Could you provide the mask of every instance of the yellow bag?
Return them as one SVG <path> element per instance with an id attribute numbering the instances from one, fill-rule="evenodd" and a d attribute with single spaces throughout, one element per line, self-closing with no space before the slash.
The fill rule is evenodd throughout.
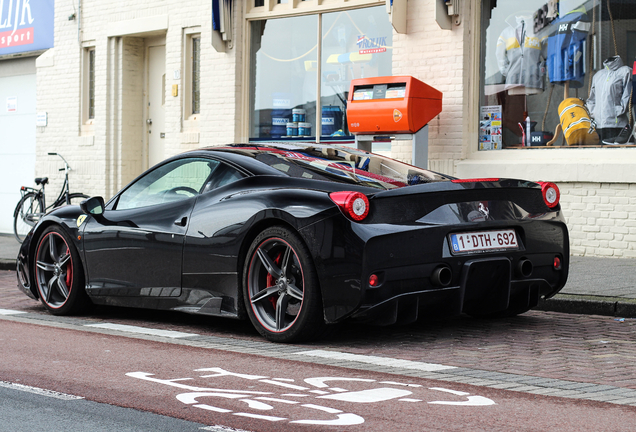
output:
<path id="1" fill-rule="evenodd" d="M 599 136 L 591 119 L 591 117 L 584 104 L 583 100 L 576 98 L 567 98 L 560 103 L 558 110 L 561 124 L 566 141 L 568 145 L 582 145 L 580 144 L 594 145 L 599 143 Z"/>

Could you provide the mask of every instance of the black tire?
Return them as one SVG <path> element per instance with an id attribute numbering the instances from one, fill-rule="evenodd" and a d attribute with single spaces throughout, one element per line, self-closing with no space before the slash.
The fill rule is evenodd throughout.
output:
<path id="1" fill-rule="evenodd" d="M 78 253 L 69 236 L 58 226 L 50 226 L 39 238 L 35 255 L 34 278 L 39 297 L 44 306 L 54 315 L 71 315 L 86 311 L 90 303 L 84 284 L 84 274 Z"/>
<path id="2" fill-rule="evenodd" d="M 19 243 L 22 243 L 27 235 L 35 225 L 44 211 L 40 201 L 35 193 L 31 192 L 23 196 L 14 210 L 14 236 Z"/>
<path id="3" fill-rule="evenodd" d="M 243 295 L 248 315 L 252 323 L 259 333 L 270 341 L 287 343 L 314 339 L 322 334 L 325 326 L 320 288 L 313 261 L 306 246 L 298 235 L 285 227 L 275 226 L 266 229 L 257 236 L 250 246 L 244 265 L 243 278 Z"/>

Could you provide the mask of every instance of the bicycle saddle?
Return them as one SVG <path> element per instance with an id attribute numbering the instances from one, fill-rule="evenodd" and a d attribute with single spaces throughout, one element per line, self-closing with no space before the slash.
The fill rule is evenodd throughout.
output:
<path id="1" fill-rule="evenodd" d="M 48 177 L 43 177 L 41 178 L 35 178 L 35 181 L 36 185 L 41 185 L 39 184 L 46 185 L 48 182 Z"/>

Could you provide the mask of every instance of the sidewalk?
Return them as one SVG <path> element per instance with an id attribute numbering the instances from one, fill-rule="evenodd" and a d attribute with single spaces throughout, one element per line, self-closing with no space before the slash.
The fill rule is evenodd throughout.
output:
<path id="1" fill-rule="evenodd" d="M 569 277 L 566 285 L 558 295 L 549 300 L 541 301 L 537 309 L 561 312 L 613 316 L 624 318 L 636 318 L 636 259 L 603 258 L 591 257 L 571 257 Z M 20 246 L 12 234 L 0 234 L 0 270 L 15 270 L 15 260 Z"/>

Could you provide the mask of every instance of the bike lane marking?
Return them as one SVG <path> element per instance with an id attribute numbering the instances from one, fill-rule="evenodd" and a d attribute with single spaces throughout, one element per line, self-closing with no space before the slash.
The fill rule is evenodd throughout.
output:
<path id="1" fill-rule="evenodd" d="M 346 405 L 349 411 L 356 404 L 379 404 L 395 400 L 403 402 L 461 406 L 484 407 L 497 404 L 494 400 L 481 396 L 472 396 L 466 392 L 438 387 L 427 388 L 419 384 L 390 381 L 379 381 L 374 379 L 342 376 L 322 376 L 300 379 L 310 386 L 324 389 L 319 391 L 303 386 L 290 384 L 296 380 L 289 378 L 280 378 L 234 372 L 218 367 L 209 367 L 192 370 L 199 373 L 199 377 L 172 378 L 168 379 L 160 378 L 149 372 L 131 372 L 124 374 L 129 377 L 188 391 L 175 395 L 177 400 L 193 407 L 217 413 L 249 418 L 272 422 L 281 422 L 286 421 L 291 424 L 350 426 L 364 424 L 365 418 L 357 412 L 342 412 Z M 432 392 L 444 392 L 455 396 L 466 397 L 466 400 L 439 400 Z M 294 394 L 276 394 L 277 387 L 293 387 L 297 390 L 307 392 Z M 249 388 L 257 388 L 268 391 L 244 390 L 229 387 L 246 385 L 243 380 L 249 381 Z M 320 403 L 301 403 L 292 399 L 298 397 L 309 397 Z M 284 416 L 275 414 L 277 404 L 287 405 Z M 291 408 L 295 406 L 308 409 L 310 413 L 299 414 Z M 311 413 L 316 411 L 334 415 L 330 418 L 324 418 Z M 422 399 L 409 398 L 414 392 L 420 392 Z M 328 382 L 337 382 L 341 387 L 329 387 Z M 200 372 L 213 372 L 202 376 Z M 424 400 L 428 393 L 429 401 Z M 267 386 L 275 386 L 273 390 Z M 353 386 L 357 388 L 344 388 Z M 381 386 L 372 388 L 368 386 Z M 236 402 L 243 404 L 237 406 Z M 211 387 L 210 380 L 214 383 Z M 198 384 L 203 380 L 204 384 Z"/>
<path id="2" fill-rule="evenodd" d="M 548 394 L 552 396 L 574 399 L 607 402 L 618 405 L 636 406 L 636 389 L 599 384 L 539 377 L 530 375 L 521 375 L 450 366 L 373 356 L 362 356 L 335 351 L 315 350 L 308 350 L 293 346 L 273 347 L 269 342 L 245 341 L 234 341 L 228 343 L 224 337 L 214 336 L 207 336 L 178 332 L 171 337 L 163 338 L 153 335 L 153 330 L 145 327 L 124 326 L 119 330 L 98 327 L 81 319 L 67 318 L 63 321 L 55 317 L 27 312 L 18 315 L 12 310 L 2 309 L 6 314 L 0 314 L 3 320 L 16 321 L 48 326 L 78 329 L 82 327 L 98 332 L 112 333 L 117 335 L 155 340 L 229 352 L 251 354 L 274 358 L 293 360 L 320 365 L 328 365 L 350 369 L 380 372 L 388 372 L 404 376 L 421 378 L 512 391 L 529 394 Z M 440 366 L 446 369 L 433 372 L 426 371 L 424 365 Z M 380 366 L 374 361 L 380 358 Z"/>

